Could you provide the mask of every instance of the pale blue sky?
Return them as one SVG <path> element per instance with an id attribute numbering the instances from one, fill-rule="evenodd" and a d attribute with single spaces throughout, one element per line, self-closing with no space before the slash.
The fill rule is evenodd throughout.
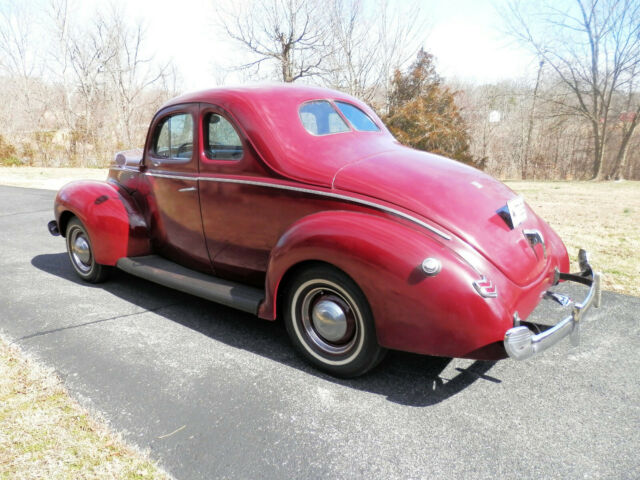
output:
<path id="1" fill-rule="evenodd" d="M 432 13 L 432 22 L 431 32 L 425 44 L 426 49 L 432 52 L 437 58 L 438 71 L 444 76 L 479 82 L 490 82 L 507 78 L 517 78 L 530 76 L 537 66 L 537 61 L 525 50 L 518 46 L 502 33 L 502 21 L 494 6 L 505 2 L 482 0 L 446 0 L 444 1 L 424 1 Z"/>
<path id="2" fill-rule="evenodd" d="M 423 10 L 428 24 L 427 39 L 424 46 L 437 57 L 438 72 L 445 77 L 477 82 L 491 82 L 508 78 L 520 78 L 530 75 L 536 63 L 527 52 L 514 45 L 500 33 L 501 20 L 494 6 L 499 0 L 423 0 Z M 209 87 L 224 80 L 232 82 L 236 79 L 217 70 L 214 62 L 224 64 L 229 58 L 229 46 L 220 41 L 221 34 L 214 28 L 212 5 L 214 0 L 130 0 L 126 5 L 126 9 L 133 17 L 145 19 L 152 48 L 157 50 L 157 59 L 171 57 L 179 68 L 185 90 L 191 90 Z"/>
<path id="3" fill-rule="evenodd" d="M 437 71 L 445 77 L 480 83 L 497 81 L 502 79 L 530 77 L 535 70 L 536 63 L 527 52 L 509 42 L 500 32 L 501 20 L 494 6 L 497 2 L 501 4 L 507 0 L 421 0 L 427 26 L 425 48 L 437 57 Z M 189 90 L 207 88 L 223 82 L 238 83 L 237 76 L 226 74 L 216 64 L 223 65 L 237 59 L 239 53 L 225 41 L 225 35 L 216 29 L 213 10 L 214 0 L 115 0 L 132 18 L 144 20 L 147 28 L 148 47 L 158 61 L 173 60 L 180 74 L 182 89 Z M 97 8 L 106 8 L 109 4 L 104 0 L 71 0 L 81 18 Z M 44 7 L 44 0 L 31 0 L 34 8 L 40 6 Z M 399 3 L 405 0 L 391 0 Z"/>

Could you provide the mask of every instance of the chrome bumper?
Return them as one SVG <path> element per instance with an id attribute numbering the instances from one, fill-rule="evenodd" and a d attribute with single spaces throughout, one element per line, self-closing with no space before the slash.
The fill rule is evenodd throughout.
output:
<path id="1" fill-rule="evenodd" d="M 579 255 L 580 273 L 576 274 L 562 273 L 557 274 L 557 280 L 574 281 L 591 287 L 583 302 L 574 304 L 571 314 L 552 327 L 536 335 L 527 326 L 515 326 L 507 331 L 504 338 L 504 346 L 509 357 L 518 360 L 523 360 L 547 349 L 569 335 L 573 345 L 579 345 L 579 329 L 580 323 L 592 305 L 596 307 L 600 307 L 601 297 L 600 283 L 601 273 L 593 272 L 588 262 L 587 252 L 580 250 Z"/>

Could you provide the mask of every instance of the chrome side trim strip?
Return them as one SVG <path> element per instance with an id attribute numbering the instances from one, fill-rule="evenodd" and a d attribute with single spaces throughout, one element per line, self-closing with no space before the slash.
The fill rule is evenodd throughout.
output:
<path id="1" fill-rule="evenodd" d="M 216 177 L 190 177 L 159 173 L 146 172 L 147 175 L 155 177 L 176 179 L 183 180 L 195 180 L 228 183 L 243 184 L 305 193 L 333 198 L 371 207 L 405 219 L 419 225 L 446 240 L 451 240 L 451 236 L 428 224 L 416 218 L 398 210 L 369 201 L 345 195 L 286 185 L 282 185 L 258 181 Z"/>
<path id="2" fill-rule="evenodd" d="M 140 172 L 140 169 L 135 167 L 128 166 L 124 165 L 126 166 L 112 166 L 108 169 L 119 171 L 117 170 L 123 171 Z"/>
<path id="3" fill-rule="evenodd" d="M 181 180 L 194 180 L 205 179 L 194 175 L 195 176 L 184 176 L 168 174 L 159 173 L 155 173 L 145 172 L 145 175 L 161 178 L 165 178 Z"/>

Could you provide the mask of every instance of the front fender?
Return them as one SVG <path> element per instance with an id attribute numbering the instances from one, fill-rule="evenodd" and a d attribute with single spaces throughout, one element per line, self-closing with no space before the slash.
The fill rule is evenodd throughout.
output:
<path id="1" fill-rule="evenodd" d="M 112 183 L 83 180 L 69 183 L 60 189 L 55 199 L 54 208 L 55 217 L 62 235 L 66 234 L 65 229 L 67 220 L 71 214 L 79 218 L 87 229 L 96 262 L 105 265 L 115 265 L 117 260 L 123 257 L 145 255 L 151 253 L 147 226 L 135 202 L 125 190 Z"/>
<path id="2" fill-rule="evenodd" d="M 484 299 L 473 289 L 472 282 L 478 279 L 478 273 L 440 240 L 417 228 L 413 228 L 394 219 L 355 212 L 334 211 L 315 214 L 299 220 L 283 235 L 271 254 L 266 281 L 266 296 L 259 315 L 268 318 L 276 318 L 278 291 L 286 273 L 301 262 L 312 261 L 326 262 L 344 271 L 359 285 L 369 302 L 374 316 L 378 341 L 384 347 L 424 354 L 461 357 L 471 355 L 487 345 L 502 341 L 504 332 L 513 325 L 501 302 L 494 298 Z M 431 278 L 422 272 L 421 263 L 427 257 L 436 257 L 442 262 L 442 271 Z"/>

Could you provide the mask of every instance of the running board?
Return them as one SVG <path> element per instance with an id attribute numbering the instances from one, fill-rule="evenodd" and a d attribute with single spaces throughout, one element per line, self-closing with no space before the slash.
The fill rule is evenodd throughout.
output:
<path id="1" fill-rule="evenodd" d="M 264 297 L 264 292 L 257 288 L 248 286 L 201 273 L 184 267 L 157 255 L 135 257 L 125 257 L 118 260 L 116 266 L 120 269 L 128 273 L 179 291 L 190 294 L 250 313 L 257 314 L 258 308 Z"/>

